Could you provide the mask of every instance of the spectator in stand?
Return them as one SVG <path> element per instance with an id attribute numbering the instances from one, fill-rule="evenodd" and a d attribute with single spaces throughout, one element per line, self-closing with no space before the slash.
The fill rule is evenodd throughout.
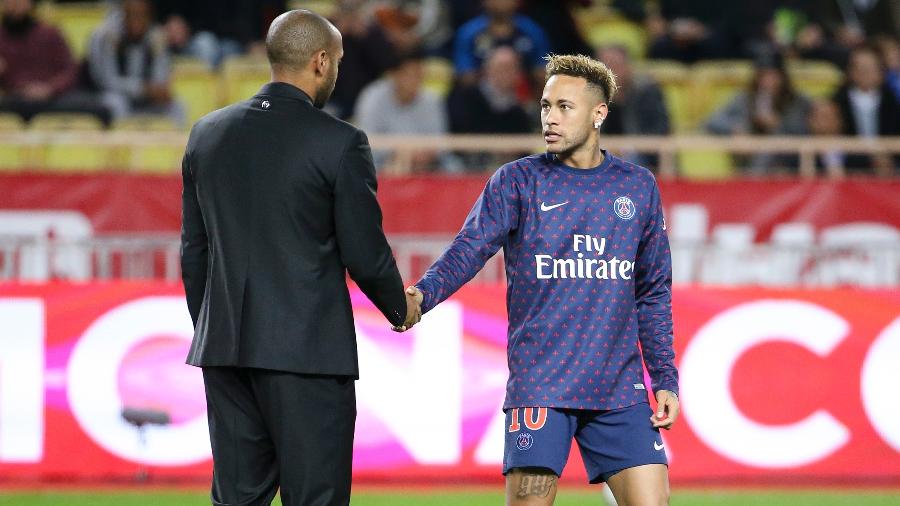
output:
<path id="1" fill-rule="evenodd" d="M 478 80 L 478 74 L 489 52 L 498 46 L 510 46 L 518 52 L 523 63 L 532 75 L 532 82 L 529 88 L 536 90 L 543 86 L 545 62 L 542 58 L 551 51 L 545 32 L 531 19 L 518 13 L 519 0 L 483 0 L 484 13 L 466 23 L 458 30 L 454 47 L 454 65 L 460 85 L 474 85 Z"/>
<path id="2" fill-rule="evenodd" d="M 900 42 L 896 37 L 882 36 L 876 39 L 875 43 L 880 55 L 885 73 L 885 81 L 897 101 L 900 102 Z"/>
<path id="3" fill-rule="evenodd" d="M 737 10 L 732 6 L 724 7 L 720 0 L 659 0 L 659 12 L 649 12 L 646 22 L 647 30 L 651 41 L 648 53 L 649 58 L 677 60 L 686 63 L 693 63 L 702 59 L 721 58 L 731 58 L 739 56 L 736 44 L 732 37 L 741 26 L 737 19 Z"/>
<path id="4" fill-rule="evenodd" d="M 532 130 L 531 119 L 519 100 L 517 93 L 517 87 L 523 69 L 517 52 L 508 46 L 501 46 L 494 49 L 488 54 L 481 77 L 477 84 L 458 88 L 448 98 L 448 108 L 451 132 L 458 133 L 526 133 Z"/>
<path id="5" fill-rule="evenodd" d="M 782 58 L 776 53 L 756 59 L 754 73 L 749 90 L 740 93 L 722 108 L 713 114 L 706 124 L 706 130 L 716 135 L 803 135 L 807 133 L 807 125 L 806 120 L 810 105 L 808 98 L 796 92 L 784 68 Z M 757 153 L 749 162 L 750 172 L 757 174 L 762 174 L 772 169 L 778 157 L 771 153 Z"/>
<path id="6" fill-rule="evenodd" d="M 355 107 L 361 90 L 384 74 L 394 62 L 397 52 L 380 25 L 373 21 L 372 12 L 366 6 L 365 0 L 341 0 L 336 7 L 331 21 L 340 31 L 343 37 L 344 55 L 340 68 L 340 77 L 336 83 L 334 92 L 325 108 L 341 119 L 351 119 L 355 113 Z"/>
<path id="7" fill-rule="evenodd" d="M 421 50 L 430 56 L 448 57 L 449 47 L 454 32 L 450 22 L 450 12 L 448 4 L 441 0 L 384 0 L 375 8 L 375 15 L 390 41 L 401 52 Z"/>
<path id="8" fill-rule="evenodd" d="M 262 41 L 267 27 L 276 16 L 286 9 L 285 0 L 192 0 L 188 2 L 177 0 L 156 0 L 155 4 L 159 20 L 163 23 L 171 54 L 188 56 L 204 60 L 212 68 L 217 68 L 224 59 L 247 52 L 263 55 Z"/>
<path id="9" fill-rule="evenodd" d="M 573 8 L 577 6 L 586 7 L 592 4 L 591 0 L 523 0 L 522 13 L 537 23 L 547 36 L 551 51 L 555 54 L 582 54 L 589 55 L 592 51 L 591 47 L 582 35 L 572 13 Z"/>
<path id="10" fill-rule="evenodd" d="M 439 97 L 423 87 L 424 74 L 423 55 L 417 52 L 403 54 L 396 59 L 395 67 L 388 72 L 386 76 L 368 85 L 360 94 L 356 109 L 356 122 L 359 128 L 370 134 L 438 135 L 447 133 L 447 120 L 444 107 Z M 440 168 L 452 170 L 448 156 L 428 150 L 415 152 L 412 161 L 412 172 L 427 172 Z M 374 152 L 376 168 L 383 168 L 398 162 L 383 152 Z"/>
<path id="11" fill-rule="evenodd" d="M 181 126 L 185 122 L 185 112 L 183 106 L 173 99 L 169 82 L 170 60 L 164 30 L 153 22 L 153 7 L 148 0 L 125 0 L 122 4 L 122 14 L 119 23 L 112 18 L 92 35 L 88 60 L 90 75 L 100 91 L 103 102 L 111 109 L 114 120 L 138 114 L 166 115 Z"/>
<path id="12" fill-rule="evenodd" d="M 851 50 L 866 43 L 866 38 L 881 35 L 895 35 L 900 28 L 900 3 L 895 1 L 873 0 L 852 1 L 848 0 L 826 0 L 815 2 L 807 2 L 800 0 L 785 2 L 791 5 L 778 10 L 782 16 L 775 20 L 776 31 L 780 33 L 779 39 L 785 39 L 793 27 L 796 31 L 790 38 L 790 46 L 784 48 L 787 53 L 805 59 L 826 60 L 845 68 Z"/>
<path id="13" fill-rule="evenodd" d="M 808 10 L 811 20 L 821 26 L 828 36 L 848 51 L 865 45 L 867 37 L 871 38 L 882 35 L 895 36 L 900 32 L 900 4 L 895 0 L 821 0 L 814 2 L 809 2 Z"/>
<path id="14" fill-rule="evenodd" d="M 796 54 L 799 58 L 811 60 L 823 60 L 831 62 L 841 67 L 846 66 L 847 56 L 847 50 L 835 42 L 827 36 L 823 28 L 818 23 L 808 23 L 798 30 L 792 46 L 787 50 Z"/>
<path id="15" fill-rule="evenodd" d="M 615 75 L 618 86 L 618 92 L 609 107 L 610 112 L 602 126 L 604 134 L 621 135 L 668 135 L 670 131 L 669 116 L 662 90 L 657 82 L 650 77 L 635 74 L 627 49 L 621 46 L 608 46 L 600 49 L 597 53 L 597 58 L 608 66 Z M 657 156 L 634 152 L 623 154 L 625 159 L 642 166 L 654 169 L 658 164 Z"/>
<path id="16" fill-rule="evenodd" d="M 26 121 L 36 114 L 43 112 L 82 112 L 94 114 L 105 122 L 109 123 L 109 113 L 97 100 L 85 93 L 75 91 L 79 70 L 63 37 L 59 30 L 36 19 L 32 0 L 2 0 L 2 21 L 0 25 L 0 89 L 4 93 L 0 103 L 0 111 L 18 114 Z"/>
<path id="17" fill-rule="evenodd" d="M 843 127 L 840 110 L 836 104 L 830 100 L 820 99 L 812 103 L 808 120 L 809 134 L 816 136 L 838 136 L 843 135 Z M 823 173 L 832 178 L 844 177 L 846 164 L 846 154 L 839 150 L 831 150 L 816 156 L 816 169 L 818 173 Z"/>
<path id="18" fill-rule="evenodd" d="M 847 83 L 836 92 L 834 99 L 841 111 L 844 134 L 862 137 L 891 136 L 900 135 L 900 104 L 885 81 L 884 74 L 877 53 L 873 49 L 864 46 L 851 51 L 847 75 Z M 879 175 L 892 175 L 898 163 L 888 155 L 863 156 L 858 154 L 847 156 L 847 170 L 872 170 Z"/>
<path id="19" fill-rule="evenodd" d="M 517 88 L 523 70 L 518 53 L 508 46 L 500 46 L 490 52 L 485 62 L 478 84 L 456 88 L 448 97 L 447 106 L 451 133 L 502 134 L 518 134 L 531 132 L 534 121 L 518 99 Z M 466 169 L 472 171 L 481 171 L 487 168 L 493 168 L 525 155 L 521 153 L 466 153 L 461 156 Z"/>

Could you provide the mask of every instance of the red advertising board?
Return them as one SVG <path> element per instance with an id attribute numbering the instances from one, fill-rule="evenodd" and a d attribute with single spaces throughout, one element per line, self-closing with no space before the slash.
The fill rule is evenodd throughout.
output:
<path id="1" fill-rule="evenodd" d="M 678 204 L 699 204 L 707 211 L 709 227 L 724 223 L 751 223 L 757 231 L 757 240 L 765 240 L 774 226 L 780 223 L 797 222 L 811 223 L 816 229 L 852 222 L 875 222 L 900 227 L 900 180 L 853 179 L 841 181 L 813 180 L 733 180 L 718 182 L 660 181 L 664 205 L 669 209 Z M 56 175 L 40 174 L 0 175 L 0 211 L 73 210 L 85 215 L 96 233 L 141 232 L 175 232 L 180 229 L 180 177 L 118 174 L 105 173 L 101 175 Z M 456 233 L 486 182 L 488 175 L 473 176 L 428 176 L 381 178 L 378 196 L 383 208 L 385 230 L 389 233 Z M 678 223 L 671 223 L 673 232 L 677 232 Z"/>
<path id="2" fill-rule="evenodd" d="M 894 291 L 836 289 L 816 291 L 679 287 L 674 294 L 677 363 L 681 374 L 683 415 L 674 429 L 663 434 L 674 483 L 894 483 L 900 482 L 900 428 L 895 390 L 900 378 L 900 294 Z M 118 283 L 0 285 L 0 477 L 9 480 L 84 480 L 129 479 L 145 469 L 152 478 L 206 480 L 211 473 L 201 377 L 196 369 L 183 364 L 191 329 L 180 286 L 157 283 Z M 470 286 L 429 313 L 413 331 L 401 335 L 389 331 L 383 318 L 357 290 L 353 290 L 361 363 L 354 473 L 358 480 L 499 481 L 503 426 L 500 409 L 506 380 L 504 286 Z M 172 422 L 165 426 L 149 426 L 142 435 L 120 416 L 124 407 L 166 411 Z M 584 470 L 574 452 L 564 478 L 583 482 Z"/>

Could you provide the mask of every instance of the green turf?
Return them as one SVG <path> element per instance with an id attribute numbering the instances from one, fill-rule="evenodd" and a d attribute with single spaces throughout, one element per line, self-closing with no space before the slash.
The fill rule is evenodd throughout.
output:
<path id="1" fill-rule="evenodd" d="M 860 506 L 895 506 L 900 504 L 900 491 L 827 490 L 760 491 L 756 490 L 691 490 L 675 491 L 671 502 L 672 506 Z M 138 491 L 120 492 L 85 492 L 81 491 L 63 492 L 49 491 L 45 492 L 0 492 L 0 506 L 43 506 L 47 505 L 76 506 L 187 506 L 210 504 L 203 492 L 142 492 Z M 354 493 L 353 506 L 448 506 L 452 505 L 481 506 L 492 506 L 503 504 L 502 491 L 492 492 L 469 492 L 448 490 L 428 491 L 374 491 L 367 490 Z M 601 505 L 599 491 L 561 491 L 555 504 L 559 506 L 578 506 L 590 504 Z M 273 504 L 281 505 L 277 499 Z"/>

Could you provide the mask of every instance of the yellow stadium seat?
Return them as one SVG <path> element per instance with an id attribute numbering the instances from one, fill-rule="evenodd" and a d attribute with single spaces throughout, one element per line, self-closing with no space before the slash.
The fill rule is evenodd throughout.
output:
<path id="1" fill-rule="evenodd" d="M 308 9 L 327 17 L 331 17 L 337 8 L 337 3 L 333 0 L 288 0 L 287 5 L 287 9 Z"/>
<path id="2" fill-rule="evenodd" d="M 669 114 L 672 132 L 677 134 L 688 132 L 693 122 L 691 88 L 688 67 L 679 62 L 664 60 L 647 60 L 647 61 L 635 63 L 635 71 L 640 74 L 649 75 L 661 85 Z"/>
<path id="3" fill-rule="evenodd" d="M 25 124 L 21 117 L 16 114 L 8 113 L 0 113 L 0 132 L 16 132 L 24 130 Z"/>
<path id="4" fill-rule="evenodd" d="M 29 129 L 35 131 L 95 131 L 103 129 L 103 124 L 98 118 L 90 114 L 76 113 L 41 113 L 34 116 L 29 123 Z"/>
<path id="5" fill-rule="evenodd" d="M 726 179 L 734 176 L 734 163 L 732 157 L 727 151 L 719 150 L 685 149 L 678 153 L 677 171 L 679 175 L 689 179 L 707 180 L 714 179 Z"/>
<path id="6" fill-rule="evenodd" d="M 192 124 L 206 114 L 223 106 L 220 95 L 221 91 L 218 75 L 210 71 L 204 62 L 198 60 L 178 58 L 173 62 L 171 78 L 172 82 L 172 88 L 176 97 L 182 101 L 187 106 L 189 124 Z"/>
<path id="7" fill-rule="evenodd" d="M 0 172 L 14 171 L 26 168 L 27 164 L 27 160 L 28 148 L 24 146 L 12 139 L 4 139 L 5 134 L 13 134 L 23 132 L 25 127 L 24 122 L 18 115 L 7 113 L 0 113 L 0 146 Z"/>
<path id="8" fill-rule="evenodd" d="M 92 143 L 88 139 L 83 143 L 58 142 L 45 144 L 36 157 L 37 166 L 53 171 L 96 171 L 106 169 L 111 165 L 113 151 L 109 145 L 98 143 Z M 85 132 L 98 132 L 102 130 L 103 126 L 100 120 L 93 116 L 85 114 L 69 113 L 42 113 L 34 116 L 29 124 L 29 130 L 35 132 L 66 132 L 70 133 Z"/>
<path id="9" fill-rule="evenodd" d="M 692 117 L 689 127 L 689 131 L 698 128 L 707 120 L 709 116 L 732 99 L 737 93 L 748 89 L 754 72 L 752 62 L 743 60 L 723 60 L 695 63 L 691 68 L 691 99 L 692 109 L 690 113 Z"/>
<path id="10" fill-rule="evenodd" d="M 157 143 L 129 143 L 120 149 L 119 156 L 119 162 L 122 167 L 130 171 L 138 172 L 168 174 L 179 172 L 184 150 L 184 146 L 165 141 Z M 120 120 L 114 123 L 112 130 L 122 132 L 180 132 L 179 126 L 169 118 L 164 116 L 140 115 Z"/>
<path id="11" fill-rule="evenodd" d="M 640 74 L 644 74 L 648 75 L 663 85 L 673 82 L 682 83 L 688 78 L 689 72 L 689 67 L 683 63 L 673 60 L 657 60 L 647 60 L 639 62 L 635 62 L 635 71 Z"/>
<path id="12" fill-rule="evenodd" d="M 39 16 L 48 23 L 60 28 L 75 58 L 80 59 L 85 56 L 91 34 L 101 25 L 108 12 L 108 2 L 93 2 L 61 3 L 44 2 L 38 10 Z"/>
<path id="13" fill-rule="evenodd" d="M 640 60 L 644 58 L 646 49 L 646 34 L 642 26 L 626 19 L 613 17 L 592 22 L 582 30 L 590 46 L 595 48 L 612 45 L 617 45 L 625 47 L 633 59 Z"/>
<path id="14" fill-rule="evenodd" d="M 424 62 L 424 87 L 432 91 L 442 97 L 444 97 L 448 94 L 453 83 L 454 75 L 454 68 L 452 62 L 444 58 L 433 57 L 427 58 Z"/>
<path id="15" fill-rule="evenodd" d="M 229 104 L 248 99 L 257 93 L 262 86 L 270 81 L 271 75 L 268 63 L 263 59 L 251 57 L 236 57 L 227 59 L 222 66 L 222 72 L 225 103 Z"/>
<path id="16" fill-rule="evenodd" d="M 135 131 L 172 132 L 180 130 L 179 125 L 168 116 L 161 116 L 146 114 L 140 114 L 116 120 L 113 124 L 113 130 L 124 131 Z"/>
<path id="17" fill-rule="evenodd" d="M 843 82 L 844 75 L 840 68 L 829 62 L 808 60 L 794 60 L 787 63 L 786 68 L 795 89 L 799 92 L 813 98 L 830 98 Z"/>

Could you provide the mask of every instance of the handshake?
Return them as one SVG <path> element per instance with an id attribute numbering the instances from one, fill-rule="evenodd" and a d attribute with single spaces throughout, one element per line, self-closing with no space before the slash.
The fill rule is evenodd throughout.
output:
<path id="1" fill-rule="evenodd" d="M 407 314 L 405 322 L 401 325 L 392 327 L 392 330 L 399 332 L 404 332 L 410 329 L 421 320 L 422 313 L 421 308 L 421 304 L 424 298 L 423 294 L 419 289 L 414 286 L 411 286 L 406 289 L 405 294 L 407 306 Z"/>

